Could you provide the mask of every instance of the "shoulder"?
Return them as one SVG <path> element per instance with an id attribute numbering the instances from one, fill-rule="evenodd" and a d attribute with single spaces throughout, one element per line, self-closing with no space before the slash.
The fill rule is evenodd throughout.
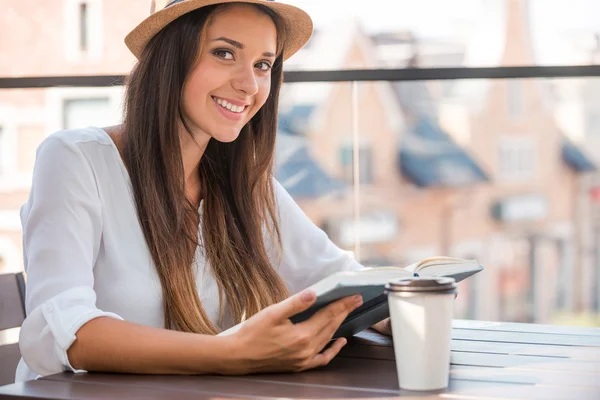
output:
<path id="1" fill-rule="evenodd" d="M 102 171 L 98 168 L 106 157 L 106 152 L 100 150 L 110 141 L 110 136 L 103 137 L 100 128 L 86 128 L 82 129 L 63 130 L 55 132 L 44 139 L 37 148 L 29 198 L 27 202 L 31 206 L 37 198 L 39 205 L 40 199 L 56 207 L 61 202 L 85 199 L 96 201 L 97 194 L 102 181 L 98 180 L 104 175 L 97 173 Z"/>
<path id="2" fill-rule="evenodd" d="M 86 176 L 107 161 L 107 150 L 111 150 L 111 140 L 107 133 L 99 128 L 90 127 L 78 129 L 63 130 L 52 133 L 41 142 L 36 150 L 36 157 L 34 171 L 34 176 L 50 173 L 61 173 L 68 171 L 69 176 Z"/>
<path id="3" fill-rule="evenodd" d="M 103 146 L 111 146 L 110 137 L 101 128 L 91 127 L 86 128 L 73 129 L 65 130 L 61 130 L 53 133 L 43 140 L 37 150 L 49 147 L 81 147 L 87 144 Z"/>
<path id="4" fill-rule="evenodd" d="M 273 189 L 275 201 L 277 208 L 280 226 L 284 226 L 286 224 L 290 224 L 295 228 L 295 224 L 304 220 L 307 218 L 304 212 L 281 183 L 275 178 L 273 178 Z"/>
<path id="5" fill-rule="evenodd" d="M 272 178 L 273 192 L 276 203 L 280 208 L 285 207 L 291 204 L 296 204 L 292 197 L 281 183 L 274 177 Z"/>
<path id="6" fill-rule="evenodd" d="M 292 197 L 284 185 L 278 180 L 274 177 L 272 179 L 273 185 L 273 189 L 275 197 L 278 201 L 279 198 L 284 198 L 288 200 L 294 201 Z"/>
<path id="7" fill-rule="evenodd" d="M 36 153 L 36 163 L 57 163 L 62 164 L 68 162 L 72 163 L 76 161 L 85 162 L 90 165 L 100 152 L 101 149 L 105 149 L 112 145 L 111 140 L 107 133 L 100 128 L 92 127 L 86 128 L 63 130 L 52 133 L 41 142 L 37 148 Z"/>

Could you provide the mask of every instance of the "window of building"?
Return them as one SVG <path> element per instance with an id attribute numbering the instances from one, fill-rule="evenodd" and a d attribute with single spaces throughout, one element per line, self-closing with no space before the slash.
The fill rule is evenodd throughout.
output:
<path id="1" fill-rule="evenodd" d="M 66 51 L 67 59 L 74 62 L 92 60 L 96 60 L 100 58 L 102 54 L 102 0 L 67 0 L 67 5 L 65 19 L 65 25 Z"/>
<path id="2" fill-rule="evenodd" d="M 358 166 L 359 180 L 360 184 L 369 184 L 373 183 L 373 162 L 372 147 L 366 143 L 361 143 L 359 146 L 359 155 Z M 353 147 L 351 143 L 347 144 L 343 144 L 340 149 L 340 159 L 342 170 L 342 178 L 348 183 L 353 183 L 353 155 Z"/>
<path id="3" fill-rule="evenodd" d="M 517 119 L 522 117 L 524 110 L 524 91 L 523 84 L 522 80 L 518 79 L 507 79 L 507 106 L 508 114 L 510 118 Z"/>
<path id="4" fill-rule="evenodd" d="M 6 144 L 5 145 L 4 132 L 3 128 L 0 124 L 0 177 L 5 171 L 5 167 L 6 159 L 4 155 Z"/>
<path id="5" fill-rule="evenodd" d="M 110 97 L 101 97 L 97 98 L 65 99 L 63 103 L 63 129 L 67 129 L 80 128 L 90 126 L 104 126 L 113 124 L 113 114 Z"/>
<path id="6" fill-rule="evenodd" d="M 534 175 L 535 163 L 535 148 L 533 139 L 520 137 L 514 138 L 505 138 L 500 141 L 498 157 L 498 175 L 499 179 L 507 181 L 520 181 L 532 179 Z"/>
<path id="7" fill-rule="evenodd" d="M 18 131 L 19 125 L 23 123 L 23 118 L 28 118 L 35 119 L 35 116 L 24 113 L 18 108 L 4 105 L 0 105 L 0 191 L 8 190 L 12 190 L 12 182 L 17 179 L 19 150 L 18 147 Z"/>
<path id="8" fill-rule="evenodd" d="M 0 236 L 0 273 L 6 273 L 17 272 L 22 270 L 22 263 L 19 257 L 19 253 L 15 242 L 11 239 L 6 236 Z M 0 225 L 5 229 L 5 221 L 0 219 Z"/>
<path id="9" fill-rule="evenodd" d="M 596 138 L 600 137 L 600 110 L 592 110 L 587 112 L 586 119 L 586 136 Z"/>
<path id="10" fill-rule="evenodd" d="M 53 132 L 65 129 L 82 128 L 92 126 L 110 126 L 122 123 L 122 109 L 124 89 L 121 85 L 112 87 L 64 87 L 48 88 L 45 93 L 46 101 L 46 112 L 48 116 L 46 123 L 48 132 Z"/>
<path id="11" fill-rule="evenodd" d="M 88 21 L 89 16 L 88 9 L 88 5 L 86 2 L 82 2 L 79 6 L 80 7 L 79 12 L 79 41 L 80 39 L 79 47 L 81 52 L 87 52 L 88 48 L 89 34 L 89 29 L 90 27 Z"/>

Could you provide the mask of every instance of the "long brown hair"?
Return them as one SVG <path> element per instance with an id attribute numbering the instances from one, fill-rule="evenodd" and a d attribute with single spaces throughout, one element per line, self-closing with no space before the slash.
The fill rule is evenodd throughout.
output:
<path id="1" fill-rule="evenodd" d="M 164 322 L 166 328 L 188 332 L 215 334 L 220 330 L 208 318 L 199 298 L 196 285 L 196 250 L 203 252 L 218 284 L 220 305 L 219 320 L 223 318 L 224 306 L 228 306 L 235 323 L 247 318 L 269 305 L 288 297 L 287 288 L 270 263 L 265 242 L 267 237 L 277 250 L 281 244 L 277 222 L 272 175 L 279 90 L 282 82 L 283 42 L 284 29 L 277 15 L 265 7 L 254 5 L 273 19 L 278 32 L 278 56 L 272 68 L 270 95 L 264 105 L 242 130 L 238 138 L 229 144 L 211 139 L 199 164 L 199 174 L 203 203 L 201 213 L 186 199 L 184 175 L 177 125 L 182 122 L 191 135 L 183 116 L 182 92 L 188 76 L 198 60 L 206 26 L 217 13 L 223 11 L 226 5 L 203 7 L 184 15 L 168 25 L 150 41 L 127 80 L 122 156 L 130 175 L 140 224 L 159 276 L 163 292 Z M 200 217 L 202 229 L 201 239 L 197 236 Z"/>

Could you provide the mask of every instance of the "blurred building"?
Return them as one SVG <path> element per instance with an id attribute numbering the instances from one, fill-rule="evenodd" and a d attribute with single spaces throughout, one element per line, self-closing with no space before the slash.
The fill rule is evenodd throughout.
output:
<path id="1" fill-rule="evenodd" d="M 584 248 L 585 238 L 590 235 L 592 227 L 589 216 L 588 177 L 596 168 L 592 158 L 559 128 L 554 113 L 555 101 L 548 83 L 537 78 L 456 82 L 451 94 L 444 99 L 441 112 L 444 127 L 473 152 L 483 167 L 492 177 L 495 184 L 477 194 L 481 200 L 470 209 L 470 218 L 477 214 L 489 231 L 498 233 L 499 257 L 487 274 L 495 276 L 489 289 L 498 294 L 490 296 L 490 307 L 497 310 L 501 319 L 548 321 L 554 309 L 579 310 L 591 293 L 585 284 L 591 265 Z M 505 11 L 505 40 L 497 59 L 488 59 L 480 63 L 504 66 L 536 64 L 530 42 L 528 1 L 507 0 Z M 481 54 L 494 57 L 493 53 Z"/>
<path id="2" fill-rule="evenodd" d="M 432 255 L 449 252 L 453 233 L 449 216 L 450 209 L 465 207 L 472 188 L 487 182 L 487 177 L 471 156 L 441 129 L 437 121 L 437 110 L 432 100 L 426 83 L 365 82 L 359 84 L 341 83 L 289 84 L 281 97 L 280 125 L 293 135 L 306 141 L 311 154 L 326 174 L 345 185 L 320 196 L 296 195 L 295 199 L 315 222 L 322 227 L 337 244 L 349 250 L 354 250 L 365 265 L 404 265 Z M 338 26 L 318 32 L 291 68 L 312 69 L 372 68 L 378 67 L 377 40 L 370 39 L 354 22 L 342 27 Z M 355 198 L 353 194 L 353 136 L 354 122 L 357 127 L 359 184 L 359 219 L 355 218 Z M 474 257 L 478 255 L 469 240 L 454 243 L 463 256 Z M 463 309 L 468 307 L 470 296 L 466 292 L 460 299 Z M 354 244 L 358 238 L 361 246 L 357 250 Z M 359 100 L 353 107 L 353 95 Z M 475 292 L 477 285 L 470 289 Z"/>
<path id="3" fill-rule="evenodd" d="M 486 267 L 486 272 L 464 283 L 458 312 L 471 317 L 523 321 L 549 321 L 555 309 L 571 311 L 586 308 L 594 293 L 588 278 L 594 274 L 593 261 L 583 245 L 593 230 L 589 213 L 589 176 L 597 168 L 591 156 L 559 128 L 553 110 L 552 87 L 546 82 L 534 80 L 461 81 L 442 84 L 431 82 L 359 83 L 358 108 L 352 109 L 352 84 L 291 84 L 284 96 L 281 119 L 295 129 L 295 134 L 307 139 L 315 160 L 330 176 L 346 182 L 349 188 L 327 196 L 295 196 L 315 223 L 319 223 L 338 244 L 352 251 L 355 239 L 360 240 L 360 260 L 367 265 L 406 264 L 431 255 L 447 254 L 480 260 Z M 319 31 L 294 68 L 315 69 L 369 68 L 375 66 L 421 67 L 423 60 L 436 60 L 435 46 L 425 46 L 406 33 L 367 37 L 357 24 Z M 496 40 L 497 50 L 482 50 L 480 37 L 470 46 L 440 50 L 441 55 L 455 54 L 448 62 L 467 62 L 473 65 L 533 65 L 534 55 L 530 43 L 528 1 L 507 0 L 504 4 L 503 40 Z M 353 155 L 351 151 L 354 110 L 357 114 L 359 142 L 360 219 L 356 222 L 351 188 Z M 499 23 L 494 9 L 486 15 Z M 483 20 L 480 26 L 489 28 L 489 23 Z"/>
<path id="4" fill-rule="evenodd" d="M 148 14 L 150 1 L 146 0 L 115 1 L 111 0 L 59 0 L 55 1 L 28 0 L 7 2 L 0 14 L 0 77 L 92 75 L 116 75 L 128 73 L 135 60 L 123 43 L 123 38 L 135 22 Z M 49 134 L 60 129 L 94 125 L 104 126 L 117 123 L 121 117 L 122 87 L 75 88 L 0 90 L 0 270 L 18 270 L 22 269 L 22 250 L 19 208 L 27 200 L 37 146 Z"/>
<path id="5" fill-rule="evenodd" d="M 555 110 L 558 121 L 562 130 L 574 141 L 582 144 L 589 152 L 596 165 L 600 165 L 600 78 L 571 78 L 559 80 L 555 83 L 555 87 L 557 102 Z M 581 298 L 579 306 L 584 309 L 600 312 L 600 173 L 597 172 L 582 178 L 581 197 L 588 197 L 589 201 L 581 203 L 581 217 L 586 227 L 581 237 L 582 268 L 579 272 L 580 276 L 580 286 L 582 291 L 589 294 Z M 580 41 L 587 44 L 581 52 L 580 63 L 600 64 L 600 34 L 596 32 L 586 32 L 580 35 Z"/>
<path id="6" fill-rule="evenodd" d="M 564 92 L 544 80 L 531 80 L 328 83 L 285 84 L 282 89 L 275 175 L 312 219 L 341 247 L 353 251 L 367 265 L 405 265 L 432 255 L 443 254 L 478 259 L 487 269 L 461 284 L 457 305 L 457 317 L 547 322 L 554 310 L 600 309 L 600 226 L 599 222 L 600 181 L 593 172 L 600 161 L 600 152 L 590 156 L 582 143 L 598 145 L 598 91 L 592 85 L 581 85 L 568 97 L 556 96 Z M 0 16 L 0 76 L 126 75 L 135 61 L 122 40 L 134 23 L 148 14 L 150 0 L 65 0 L 55 1 L 29 0 L 12 3 Z M 527 0 L 493 1 L 478 23 L 483 30 L 469 41 L 419 39 L 405 31 L 366 35 L 354 21 L 317 30 L 308 45 L 288 62 L 285 69 L 344 69 L 353 68 L 524 65 L 535 63 L 528 30 Z M 120 122 L 123 88 L 116 87 L 0 90 L 0 270 L 22 269 L 22 251 L 19 209 L 28 196 L 37 145 L 55 130 L 91 125 L 106 126 Z M 581 134 L 573 134 L 565 126 L 578 126 L 558 117 L 581 114 Z M 360 188 L 358 199 L 354 195 L 353 167 L 357 160 Z M 356 131 L 358 159 L 353 148 Z"/>

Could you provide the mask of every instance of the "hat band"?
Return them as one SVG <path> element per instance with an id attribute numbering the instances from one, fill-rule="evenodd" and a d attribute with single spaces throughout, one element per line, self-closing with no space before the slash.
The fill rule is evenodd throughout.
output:
<path id="1" fill-rule="evenodd" d="M 165 9 L 173 5 L 186 1 L 187 0 L 173 0 L 164 7 L 164 9 Z M 263 0 L 266 1 L 275 1 L 273 0 Z"/>
<path id="2" fill-rule="evenodd" d="M 181 2 L 185 1 L 187 0 L 174 0 L 172 1 L 165 6 L 164 9 L 165 9 L 173 5 Z"/>

